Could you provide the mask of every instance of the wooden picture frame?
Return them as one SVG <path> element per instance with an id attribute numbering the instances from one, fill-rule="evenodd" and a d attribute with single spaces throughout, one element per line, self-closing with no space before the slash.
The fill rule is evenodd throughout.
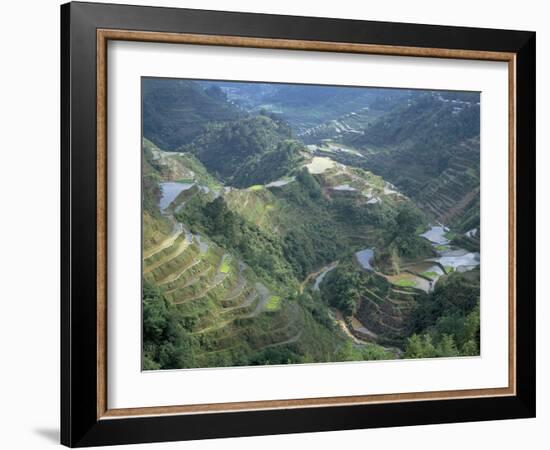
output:
<path id="1" fill-rule="evenodd" d="M 535 232 L 535 33 L 529 32 L 359 21 L 85 3 L 72 3 L 61 6 L 61 119 L 62 228 L 61 233 L 61 357 L 61 442 L 69 447 L 303 432 L 529 417 L 535 416 Z M 509 69 L 509 307 L 509 382 L 506 388 L 261 401 L 121 409 L 110 409 L 107 404 L 107 305 L 106 300 L 107 246 L 107 120 L 106 113 L 107 79 L 107 44 L 109 40 L 134 41 L 351 53 L 505 61 Z"/>

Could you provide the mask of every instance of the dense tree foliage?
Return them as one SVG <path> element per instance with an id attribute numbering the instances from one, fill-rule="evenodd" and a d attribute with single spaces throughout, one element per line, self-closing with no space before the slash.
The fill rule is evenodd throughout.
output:
<path id="1" fill-rule="evenodd" d="M 421 238 L 418 234 L 417 230 L 424 224 L 425 220 L 420 211 L 410 203 L 401 203 L 393 220 L 387 229 L 387 247 L 391 249 L 395 249 L 398 255 L 411 258 L 412 257 L 428 256 L 434 252 L 424 238 Z"/>
<path id="2" fill-rule="evenodd" d="M 480 322 L 479 309 L 479 271 L 476 270 L 464 273 L 452 273 L 439 281 L 436 285 L 434 292 L 427 296 L 421 298 L 413 317 L 414 328 L 416 332 L 406 343 L 406 356 L 412 358 L 438 356 L 478 355 L 480 346 L 479 326 Z"/>
<path id="3" fill-rule="evenodd" d="M 145 370 L 158 369 L 171 369 L 194 366 L 194 348 L 196 344 L 194 339 L 183 326 L 183 322 L 176 307 L 171 305 L 162 295 L 156 287 L 143 283 L 143 366 Z"/>
<path id="4" fill-rule="evenodd" d="M 143 78 L 142 83 L 143 107 L 143 135 L 164 149 L 169 150 L 174 150 L 199 135 L 210 122 L 221 122 L 233 120 L 241 114 L 217 89 L 206 91 L 193 81 L 172 79 Z"/>
<path id="5" fill-rule="evenodd" d="M 300 157 L 299 153 L 300 145 L 289 139 L 292 137 L 290 129 L 286 123 L 271 115 L 258 115 L 223 124 L 212 124 L 190 144 L 183 146 L 180 150 L 193 152 L 209 170 L 231 184 L 240 187 L 244 187 L 254 184 L 269 182 L 283 175 L 295 166 Z"/>
<path id="6" fill-rule="evenodd" d="M 296 141 L 292 140 L 284 140 L 277 143 L 277 146 L 273 150 L 261 153 L 248 158 L 239 166 L 231 177 L 231 183 L 236 186 L 241 186 L 245 187 L 259 184 L 263 184 L 293 173 L 303 159 L 300 153 L 302 145 Z"/>
<path id="7" fill-rule="evenodd" d="M 339 265 L 335 270 L 328 274 L 323 285 L 322 294 L 326 301 L 332 306 L 342 311 L 345 315 L 349 316 L 354 315 L 357 311 L 357 306 L 366 287 L 368 286 L 369 278 L 365 273 L 360 271 L 351 263 Z"/>
<path id="8" fill-rule="evenodd" d="M 210 202 L 196 196 L 187 203 L 185 209 L 180 214 L 180 218 L 190 225 L 194 229 L 206 234 L 223 247 L 234 250 L 240 254 L 245 262 L 254 268 L 258 275 L 262 277 L 284 285 L 291 285 L 297 281 L 290 265 L 283 256 L 283 248 L 281 240 L 274 235 L 267 234 L 258 227 L 245 220 L 239 215 L 230 210 L 221 196 Z"/>
<path id="9" fill-rule="evenodd" d="M 367 129 L 365 134 L 356 136 L 352 141 L 357 145 L 365 145 L 388 146 L 403 142 L 412 142 L 419 151 L 418 157 L 424 160 L 427 155 L 435 155 L 444 147 L 475 136 L 479 134 L 479 105 L 473 102 L 466 105 L 459 105 L 451 101 L 443 102 L 430 92 L 418 97 L 413 101 L 395 109 Z M 453 108 L 460 108 L 464 116 L 458 121 L 452 111 L 459 111 Z M 434 166 L 431 160 L 429 166 Z M 443 156 L 447 153 L 443 151 Z"/>

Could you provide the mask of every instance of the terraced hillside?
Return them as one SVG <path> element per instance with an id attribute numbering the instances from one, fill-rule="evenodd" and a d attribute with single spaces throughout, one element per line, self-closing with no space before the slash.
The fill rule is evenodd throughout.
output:
<path id="1" fill-rule="evenodd" d="M 267 84 L 263 83 L 202 82 L 167 83 L 157 80 L 146 89 L 144 115 L 147 127 L 142 146 L 143 240 L 143 366 L 145 370 L 448 356 L 479 354 L 479 107 L 477 94 Z"/>
<path id="2" fill-rule="evenodd" d="M 200 134 L 209 123 L 233 120 L 241 114 L 240 110 L 230 103 L 219 90 L 205 90 L 191 80 L 163 79 L 145 77 L 142 81 L 143 107 L 143 136 L 168 150 L 174 150 Z"/>
<path id="3" fill-rule="evenodd" d="M 433 93 L 418 98 L 382 117 L 374 123 L 362 129 L 360 134 L 343 139 L 347 144 L 360 151 L 365 158 L 355 162 L 362 167 L 366 167 L 393 183 L 418 204 L 431 219 L 445 223 L 452 221 L 469 212 L 470 203 L 478 197 L 479 183 L 480 146 L 479 139 L 479 104 L 474 96 L 456 94 L 450 97 Z"/>
<path id="4" fill-rule="evenodd" d="M 330 133 L 330 130 L 346 130 L 348 126 L 355 129 L 353 118 L 349 114 L 370 111 L 369 117 L 374 117 L 379 114 L 388 111 L 397 104 L 415 96 L 416 92 L 403 89 L 379 89 L 371 90 L 353 87 L 305 85 L 298 84 L 248 83 L 227 81 L 221 82 L 202 81 L 198 83 L 205 88 L 218 87 L 224 92 L 231 103 L 252 114 L 267 112 L 278 115 L 290 125 L 298 137 L 307 143 L 309 135 L 313 135 L 318 131 L 322 134 Z M 327 132 L 321 131 L 326 127 Z M 356 121 L 358 127 L 360 122 Z"/>
<path id="5" fill-rule="evenodd" d="M 311 268 L 332 258 L 348 239 L 344 237 L 339 244 L 335 237 L 321 233 L 310 233 L 308 227 L 323 227 L 323 220 L 317 213 L 324 215 L 330 226 L 345 230 L 338 220 L 327 216 L 327 208 L 331 203 L 330 184 L 346 180 L 364 188 L 384 185 L 382 181 L 363 171 L 358 175 L 344 168 L 336 168 L 316 180 L 305 171 L 273 185 L 257 185 L 244 189 L 217 186 L 213 189 L 206 189 L 206 184 L 215 185 L 201 163 L 188 154 L 163 152 L 148 141 L 144 141 L 145 169 L 148 178 L 156 179 L 161 192 L 152 189 L 147 192 L 158 197 L 160 208 L 151 201 L 146 201 L 144 220 L 143 277 L 145 286 L 158 290 L 156 296 L 165 302 L 172 318 L 176 317 L 186 337 L 187 357 L 161 364 L 162 367 L 202 367 L 280 362 L 281 355 L 296 362 L 345 358 L 360 359 L 366 351 L 371 359 L 386 355 L 383 349 L 364 342 L 349 350 L 346 335 L 330 317 L 327 307 L 313 304 L 309 293 L 300 295 L 298 287 L 301 272 L 295 273 L 302 261 L 292 259 L 296 250 L 290 247 L 301 230 L 297 224 L 300 220 L 304 235 L 320 241 L 310 244 L 320 246 L 326 238 L 339 245 L 325 247 L 316 257 L 303 256 Z M 223 213 L 238 220 L 245 233 L 254 233 L 242 243 L 234 243 L 225 234 L 233 228 L 224 218 L 222 231 L 209 228 L 210 222 L 197 222 L 193 220 L 198 207 L 202 211 L 198 216 L 216 219 L 220 216 L 208 216 L 217 203 L 222 205 Z M 155 368 L 163 358 L 158 345 L 145 344 L 145 367 Z M 163 201 L 168 192 L 163 191 L 174 177 L 185 177 L 181 192 L 173 194 L 170 203 Z M 326 195 L 325 203 L 313 202 L 302 183 L 322 183 L 313 186 L 320 195 Z M 269 251 L 258 255 L 253 253 L 267 245 Z M 303 204 L 298 206 L 293 202 L 301 196 Z M 347 356 L 338 356 L 345 350 Z"/>
<path id="6" fill-rule="evenodd" d="M 144 282 L 159 288 L 163 296 L 173 308 L 177 308 L 177 314 L 186 325 L 186 329 L 192 339 L 195 364 L 199 366 L 222 366 L 240 361 L 248 362 L 250 355 L 278 345 L 287 345 L 297 339 L 304 327 L 304 318 L 296 303 L 291 303 L 266 287 L 255 275 L 252 270 L 236 257 L 202 236 L 194 235 L 184 229 L 178 229 L 171 235 L 164 238 L 165 245 L 144 248 L 143 269 Z"/>
<path id="7" fill-rule="evenodd" d="M 470 229 L 479 224 L 479 198 L 480 180 L 479 137 L 460 143 L 450 156 L 446 167 L 439 175 L 428 182 L 415 196 L 418 205 L 432 217 L 442 223 L 450 223 L 455 219 L 464 215 L 473 209 L 477 212 L 477 221 L 471 217 Z"/>
<path id="8" fill-rule="evenodd" d="M 427 292 L 420 287 L 407 286 L 402 283 L 403 278 L 388 276 L 374 269 L 364 270 L 355 259 L 340 263 L 339 267 L 328 274 L 320 285 L 322 295 L 330 305 L 338 309 L 341 313 L 349 330 L 354 337 L 364 342 L 372 342 L 397 348 L 403 348 L 404 341 L 411 333 L 413 326 L 412 315 L 417 305 L 418 298 L 426 296 Z"/>
<path id="9" fill-rule="evenodd" d="M 351 323 L 355 334 L 366 339 L 370 338 L 375 342 L 387 345 L 397 345 L 401 346 L 404 338 L 410 335 L 412 327 L 410 317 L 416 305 L 416 297 L 424 295 L 423 291 L 416 288 L 392 284 L 388 282 L 384 283 L 383 278 L 372 282 L 370 288 L 365 289 L 359 303 L 355 321 Z"/>
<path id="10" fill-rule="evenodd" d="M 326 139 L 341 140 L 356 134 L 363 134 L 366 125 L 371 124 L 384 112 L 373 110 L 368 106 L 364 106 L 357 110 L 349 112 L 341 116 L 306 129 L 302 130 L 296 135 L 307 144 L 314 144 Z"/>

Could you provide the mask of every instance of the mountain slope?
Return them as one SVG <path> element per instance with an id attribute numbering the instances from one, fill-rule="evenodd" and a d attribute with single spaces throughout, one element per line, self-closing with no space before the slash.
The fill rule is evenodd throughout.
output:
<path id="1" fill-rule="evenodd" d="M 221 82 L 201 81 L 200 84 L 205 87 L 219 86 L 227 95 L 229 99 L 243 109 L 255 114 L 264 110 L 278 115 L 291 125 L 296 134 L 300 135 L 307 130 L 352 112 L 368 107 L 375 111 L 387 111 L 397 102 L 414 95 L 414 91 L 398 89 L 366 89 L 348 86 L 334 86 L 264 83 L 234 82 Z"/>
<path id="2" fill-rule="evenodd" d="M 143 135 L 164 149 L 173 150 L 188 142 L 202 132 L 206 125 L 211 122 L 222 122 L 238 118 L 242 114 L 237 108 L 227 101 L 224 95 L 220 91 L 204 89 L 194 81 L 186 80 L 149 78 L 144 78 L 142 82 L 143 110 Z"/>
<path id="3" fill-rule="evenodd" d="M 243 187 L 268 182 L 284 175 L 298 164 L 300 157 L 301 144 L 291 140 L 292 134 L 290 129 L 286 123 L 273 117 L 258 115 L 223 124 L 209 126 L 204 132 L 189 144 L 182 146 L 180 150 L 193 153 L 213 174 L 233 185 Z"/>
<path id="4" fill-rule="evenodd" d="M 453 95 L 425 94 L 409 104 L 401 107 L 380 118 L 373 124 L 364 129 L 363 133 L 352 136 L 347 139 L 348 143 L 361 151 L 365 157 L 360 164 L 392 182 L 418 203 L 431 218 L 444 222 L 454 219 L 467 209 L 468 203 L 478 195 L 480 154 L 479 133 L 480 114 L 476 94 L 460 93 Z"/>
<path id="5" fill-rule="evenodd" d="M 363 344 L 356 348 L 346 346 L 347 338 L 331 318 L 327 307 L 298 291 L 301 278 L 300 260 L 288 259 L 294 250 L 289 248 L 285 236 L 290 228 L 289 219 L 297 222 L 304 218 L 305 196 L 301 205 L 292 206 L 298 195 L 307 195 L 299 181 L 290 183 L 291 191 L 279 197 L 273 193 L 283 194 L 284 188 L 240 189 L 203 189 L 211 180 L 201 163 L 188 154 L 162 151 L 148 141 L 144 141 L 144 180 L 149 180 L 144 188 L 143 245 L 144 361 L 145 370 L 177 368 L 293 363 L 390 357 L 386 352 L 375 344 Z M 323 251 L 314 253 L 322 258 L 308 262 L 321 264 L 335 256 L 327 253 L 329 246 L 322 242 L 325 237 L 336 243 L 335 237 L 312 232 L 312 237 L 322 238 L 318 242 L 305 241 L 308 231 L 307 226 L 303 235 L 294 234 L 298 248 L 314 245 L 323 247 Z M 186 176 L 183 190 L 162 210 L 157 206 L 164 194 L 166 184 L 173 183 L 171 176 Z M 242 202 L 258 205 L 255 210 L 278 215 L 281 227 L 258 227 L 253 209 Z M 307 223 L 316 223 L 315 211 L 309 211 Z M 274 216 L 265 223 L 277 224 Z"/>

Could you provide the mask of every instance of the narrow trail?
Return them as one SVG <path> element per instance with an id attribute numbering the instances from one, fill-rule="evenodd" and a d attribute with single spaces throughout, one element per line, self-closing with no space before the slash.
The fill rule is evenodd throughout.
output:
<path id="1" fill-rule="evenodd" d="M 194 259 L 190 264 L 184 267 L 181 271 L 174 273 L 171 274 L 166 277 L 158 282 L 159 285 L 162 285 L 174 282 L 178 280 L 182 276 L 190 269 L 201 262 L 203 260 L 200 258 L 196 259 Z"/>
<path id="2" fill-rule="evenodd" d="M 191 301 L 201 298 L 205 296 L 212 290 L 219 286 L 225 279 L 227 275 L 226 273 L 217 273 L 212 284 L 207 284 L 205 288 L 194 296 L 177 301 L 173 302 L 173 304 L 180 304 Z"/>
<path id="3" fill-rule="evenodd" d="M 169 294 L 181 289 L 183 289 L 190 286 L 194 284 L 200 279 L 207 275 L 213 268 L 211 267 L 207 267 L 207 268 L 201 271 L 196 274 L 183 285 L 165 291 L 166 294 Z"/>
<path id="4" fill-rule="evenodd" d="M 245 280 L 244 276 L 240 273 L 239 272 L 237 284 L 236 285 L 228 295 L 224 299 L 225 302 L 229 302 L 235 299 L 240 296 L 243 292 L 243 289 L 245 285 Z"/>
<path id="5" fill-rule="evenodd" d="M 342 314 L 339 310 L 335 310 L 333 314 L 331 310 L 331 315 L 338 324 L 345 334 L 352 339 L 355 344 L 359 345 L 363 345 L 372 344 L 371 342 L 357 338 L 353 333 L 351 333 L 344 319 Z M 402 350 L 398 348 L 394 347 L 388 347 L 377 344 L 385 350 L 397 356 L 397 358 L 401 358 L 403 354 Z M 367 329 L 371 334 L 375 335 L 374 333 Z"/>
<path id="6" fill-rule="evenodd" d="M 263 284 L 258 282 L 255 286 L 256 291 L 260 297 L 260 299 L 257 304 L 253 312 L 252 312 L 242 318 L 252 318 L 258 316 L 263 310 L 269 299 L 270 295 L 269 291 Z"/>
<path id="7" fill-rule="evenodd" d="M 331 314 L 342 330 L 349 338 L 353 340 L 353 342 L 359 345 L 363 345 L 369 343 L 366 341 L 364 341 L 357 338 L 350 332 L 344 319 L 342 313 L 338 310 L 334 310 L 336 311 L 332 314 Z"/>
<path id="8" fill-rule="evenodd" d="M 303 330 L 300 330 L 297 334 L 290 338 L 284 341 L 279 342 L 271 344 L 268 345 L 262 348 L 263 349 L 286 345 L 289 344 L 296 342 L 300 339 L 303 332 Z"/>
<path id="9" fill-rule="evenodd" d="M 224 314 L 233 311 L 245 308 L 249 306 L 258 298 L 258 294 L 256 291 L 252 291 L 241 303 L 235 306 L 227 308 L 224 309 L 222 313 Z"/>
<path id="10" fill-rule="evenodd" d="M 173 230 L 171 235 L 158 245 L 148 250 L 143 252 L 143 260 L 147 259 L 164 250 L 172 246 L 178 237 L 183 233 L 184 229 L 182 224 L 177 221 L 174 225 Z"/>
<path id="11" fill-rule="evenodd" d="M 152 264 L 147 266 L 143 270 L 144 273 L 149 273 L 161 266 L 167 263 L 180 255 L 185 251 L 190 244 L 186 237 L 177 247 L 176 250 L 169 254 Z M 177 241 L 177 237 L 175 242 Z"/>

